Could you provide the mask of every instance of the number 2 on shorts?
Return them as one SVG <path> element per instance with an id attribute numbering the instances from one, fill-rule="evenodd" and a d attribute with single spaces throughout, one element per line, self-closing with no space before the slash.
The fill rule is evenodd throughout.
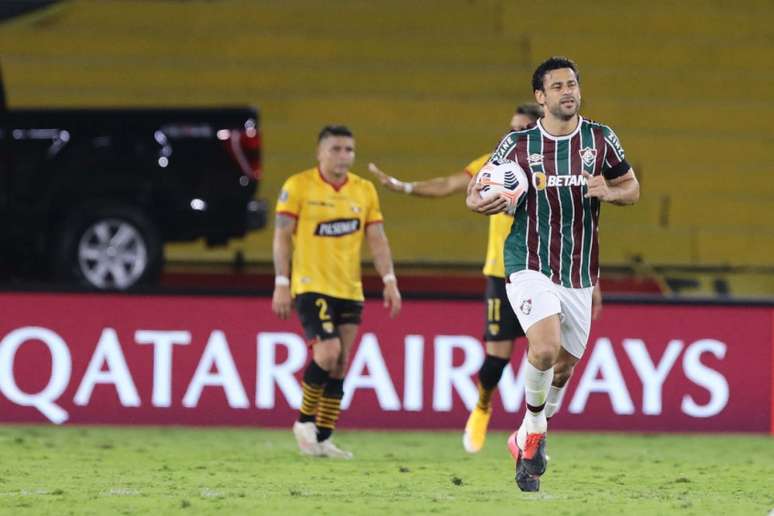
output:
<path id="1" fill-rule="evenodd" d="M 323 298 L 319 298 L 315 300 L 315 304 L 319 309 L 319 319 L 322 321 L 330 320 L 330 315 L 326 312 L 328 312 L 328 306 L 327 301 Z"/>

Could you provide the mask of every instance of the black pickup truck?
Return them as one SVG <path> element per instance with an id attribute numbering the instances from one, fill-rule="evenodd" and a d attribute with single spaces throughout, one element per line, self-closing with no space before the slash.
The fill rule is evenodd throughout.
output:
<path id="1" fill-rule="evenodd" d="M 0 74 L 0 249 L 3 270 L 26 277 L 49 278 L 100 290 L 123 290 L 157 281 L 163 264 L 164 243 L 205 238 L 209 245 L 219 245 L 266 224 L 266 205 L 256 197 L 261 171 L 261 144 L 258 111 L 248 107 L 145 109 L 7 109 Z"/>

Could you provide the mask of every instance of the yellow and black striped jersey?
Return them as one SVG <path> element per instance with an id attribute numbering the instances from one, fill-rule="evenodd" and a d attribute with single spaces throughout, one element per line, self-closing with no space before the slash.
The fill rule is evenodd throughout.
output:
<path id="1" fill-rule="evenodd" d="M 487 250 L 483 273 L 488 276 L 503 278 L 505 277 L 504 257 L 503 259 L 505 241 L 511 229 L 514 218 L 506 213 L 500 213 L 489 217 L 489 226 Z M 491 154 L 488 153 L 478 158 L 470 163 L 465 167 L 465 171 L 472 177 L 489 161 Z"/>
<path id="2" fill-rule="evenodd" d="M 366 226 L 384 221 L 374 183 L 348 172 L 345 182 L 337 187 L 326 181 L 317 167 L 294 175 L 287 179 L 280 193 L 275 212 L 296 218 L 296 225 L 293 237 L 293 248 L 291 279 L 291 292 L 293 296 L 308 292 L 315 292 L 338 298 L 363 301 L 361 275 L 361 248 Z"/>

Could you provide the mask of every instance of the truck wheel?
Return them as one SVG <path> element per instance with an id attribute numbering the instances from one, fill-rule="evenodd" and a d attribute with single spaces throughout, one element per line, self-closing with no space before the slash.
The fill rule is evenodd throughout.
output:
<path id="1" fill-rule="evenodd" d="M 61 277 L 98 290 L 126 290 L 139 285 L 158 281 L 163 259 L 162 242 L 155 225 L 137 209 L 126 207 L 106 206 L 85 211 L 73 217 L 65 223 L 60 240 L 60 254 L 56 258 Z"/>

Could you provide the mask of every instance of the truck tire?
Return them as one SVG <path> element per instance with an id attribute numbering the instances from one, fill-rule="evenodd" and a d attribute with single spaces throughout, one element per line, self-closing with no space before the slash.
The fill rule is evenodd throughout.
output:
<path id="1" fill-rule="evenodd" d="M 127 290 L 138 286 L 157 283 L 159 278 L 163 261 L 163 244 L 158 230 L 153 222 L 138 209 L 127 206 L 105 205 L 83 209 L 67 219 L 62 227 L 58 241 L 57 251 L 54 255 L 54 265 L 60 279 L 96 290 Z"/>

